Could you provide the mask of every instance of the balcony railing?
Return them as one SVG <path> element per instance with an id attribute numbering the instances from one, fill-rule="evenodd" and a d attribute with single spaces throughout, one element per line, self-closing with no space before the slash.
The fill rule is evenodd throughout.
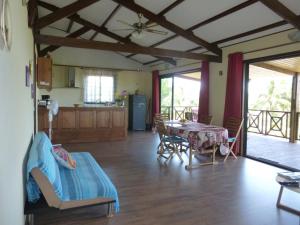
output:
<path id="1" fill-rule="evenodd" d="M 191 112 L 193 115 L 193 120 L 197 120 L 198 114 L 198 106 L 174 106 L 172 110 L 172 106 L 161 106 L 161 113 L 164 113 L 169 115 L 169 118 L 176 120 L 185 119 L 185 113 L 187 112 Z"/>
<path id="2" fill-rule="evenodd" d="M 250 132 L 257 133 L 266 135 L 286 138 L 290 138 L 290 121 L 291 113 L 286 111 L 280 111 L 258 110 L 252 110 L 252 109 L 248 111 L 248 128 L 247 126 L 248 132 Z"/>

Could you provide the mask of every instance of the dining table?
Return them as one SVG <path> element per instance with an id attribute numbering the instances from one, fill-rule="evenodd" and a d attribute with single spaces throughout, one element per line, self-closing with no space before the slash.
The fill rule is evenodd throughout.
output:
<path id="1" fill-rule="evenodd" d="M 165 121 L 165 125 L 169 134 L 182 137 L 186 139 L 189 144 L 189 162 L 187 166 L 186 164 L 186 169 L 190 169 L 198 167 L 204 165 L 208 165 L 215 164 L 215 159 L 214 159 L 217 148 L 219 146 L 222 144 L 226 145 L 228 142 L 228 130 L 225 128 L 220 126 L 210 125 L 190 121 L 182 122 L 174 120 L 168 120 L 170 121 Z M 192 156 L 197 153 L 199 154 L 208 152 L 208 148 L 213 155 L 213 158 L 211 162 L 209 162 L 194 164 L 192 162 Z"/>

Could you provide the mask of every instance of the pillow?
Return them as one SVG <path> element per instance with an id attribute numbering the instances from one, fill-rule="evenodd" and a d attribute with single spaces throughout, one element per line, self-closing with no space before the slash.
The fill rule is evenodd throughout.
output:
<path id="1" fill-rule="evenodd" d="M 52 153 L 54 157 L 58 163 L 59 164 L 64 167 L 65 167 L 69 169 L 75 169 L 76 167 L 76 161 L 72 159 L 72 158 L 71 154 L 62 147 L 63 146 L 57 145 L 59 146 L 53 146 L 52 149 Z"/>

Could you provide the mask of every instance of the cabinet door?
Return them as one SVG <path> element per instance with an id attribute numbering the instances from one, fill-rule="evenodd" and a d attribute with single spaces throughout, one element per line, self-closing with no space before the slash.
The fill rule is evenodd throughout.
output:
<path id="1" fill-rule="evenodd" d="M 116 111 L 112 111 L 112 126 L 113 128 L 120 127 L 125 127 L 125 113 L 124 111 L 120 111 L 114 110 Z"/>
<path id="2" fill-rule="evenodd" d="M 108 128 L 110 127 L 110 123 L 111 119 L 110 118 L 110 113 L 111 115 L 110 111 L 97 111 L 96 114 L 96 124 L 97 128 Z"/>
<path id="3" fill-rule="evenodd" d="M 75 129 L 76 127 L 76 111 L 70 110 L 62 110 L 64 111 L 60 111 L 60 115 L 62 120 L 61 126 L 63 126 L 60 128 L 65 129 Z"/>
<path id="4" fill-rule="evenodd" d="M 92 128 L 96 127 L 94 126 L 94 122 L 95 118 L 94 120 L 95 115 L 94 111 L 88 110 L 86 111 L 79 111 L 79 128 Z"/>
<path id="5" fill-rule="evenodd" d="M 42 88 L 51 89 L 52 85 L 52 62 L 51 58 L 49 58 L 39 57 L 37 60 L 37 83 L 39 88 Z"/>

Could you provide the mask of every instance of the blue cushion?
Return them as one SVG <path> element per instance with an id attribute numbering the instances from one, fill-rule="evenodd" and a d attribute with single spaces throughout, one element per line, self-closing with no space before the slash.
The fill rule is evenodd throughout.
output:
<path id="1" fill-rule="evenodd" d="M 185 138 L 178 136 L 167 136 L 163 138 L 162 141 L 176 143 L 188 142 Z"/>
<path id="2" fill-rule="evenodd" d="M 115 207 L 116 212 L 120 211 L 119 210 L 119 206 L 118 195 L 117 191 L 115 187 L 109 178 L 99 165 L 91 155 L 90 153 L 84 152 L 78 153 L 71 153 L 73 159 L 76 160 L 76 169 L 72 170 L 66 168 L 59 165 L 59 169 L 62 182 L 63 196 L 63 201 L 81 200 L 85 200 L 97 198 L 110 198 L 116 200 Z"/>
<path id="3" fill-rule="evenodd" d="M 237 139 L 234 137 L 230 138 L 228 138 L 228 142 L 231 143 L 235 141 Z"/>
<path id="4" fill-rule="evenodd" d="M 27 164 L 27 182 L 26 187 L 28 195 L 28 201 L 33 202 L 37 201 L 40 197 L 41 193 L 38 186 L 33 178 L 30 173 L 33 168 L 39 168 L 43 174 L 47 177 L 49 181 L 52 185 L 57 196 L 61 199 L 62 197 L 62 188 L 60 175 L 58 166 L 56 161 L 51 152 L 52 148 L 52 143 L 44 132 L 40 132 L 36 134 L 34 140 L 30 150 L 29 157 Z"/>

